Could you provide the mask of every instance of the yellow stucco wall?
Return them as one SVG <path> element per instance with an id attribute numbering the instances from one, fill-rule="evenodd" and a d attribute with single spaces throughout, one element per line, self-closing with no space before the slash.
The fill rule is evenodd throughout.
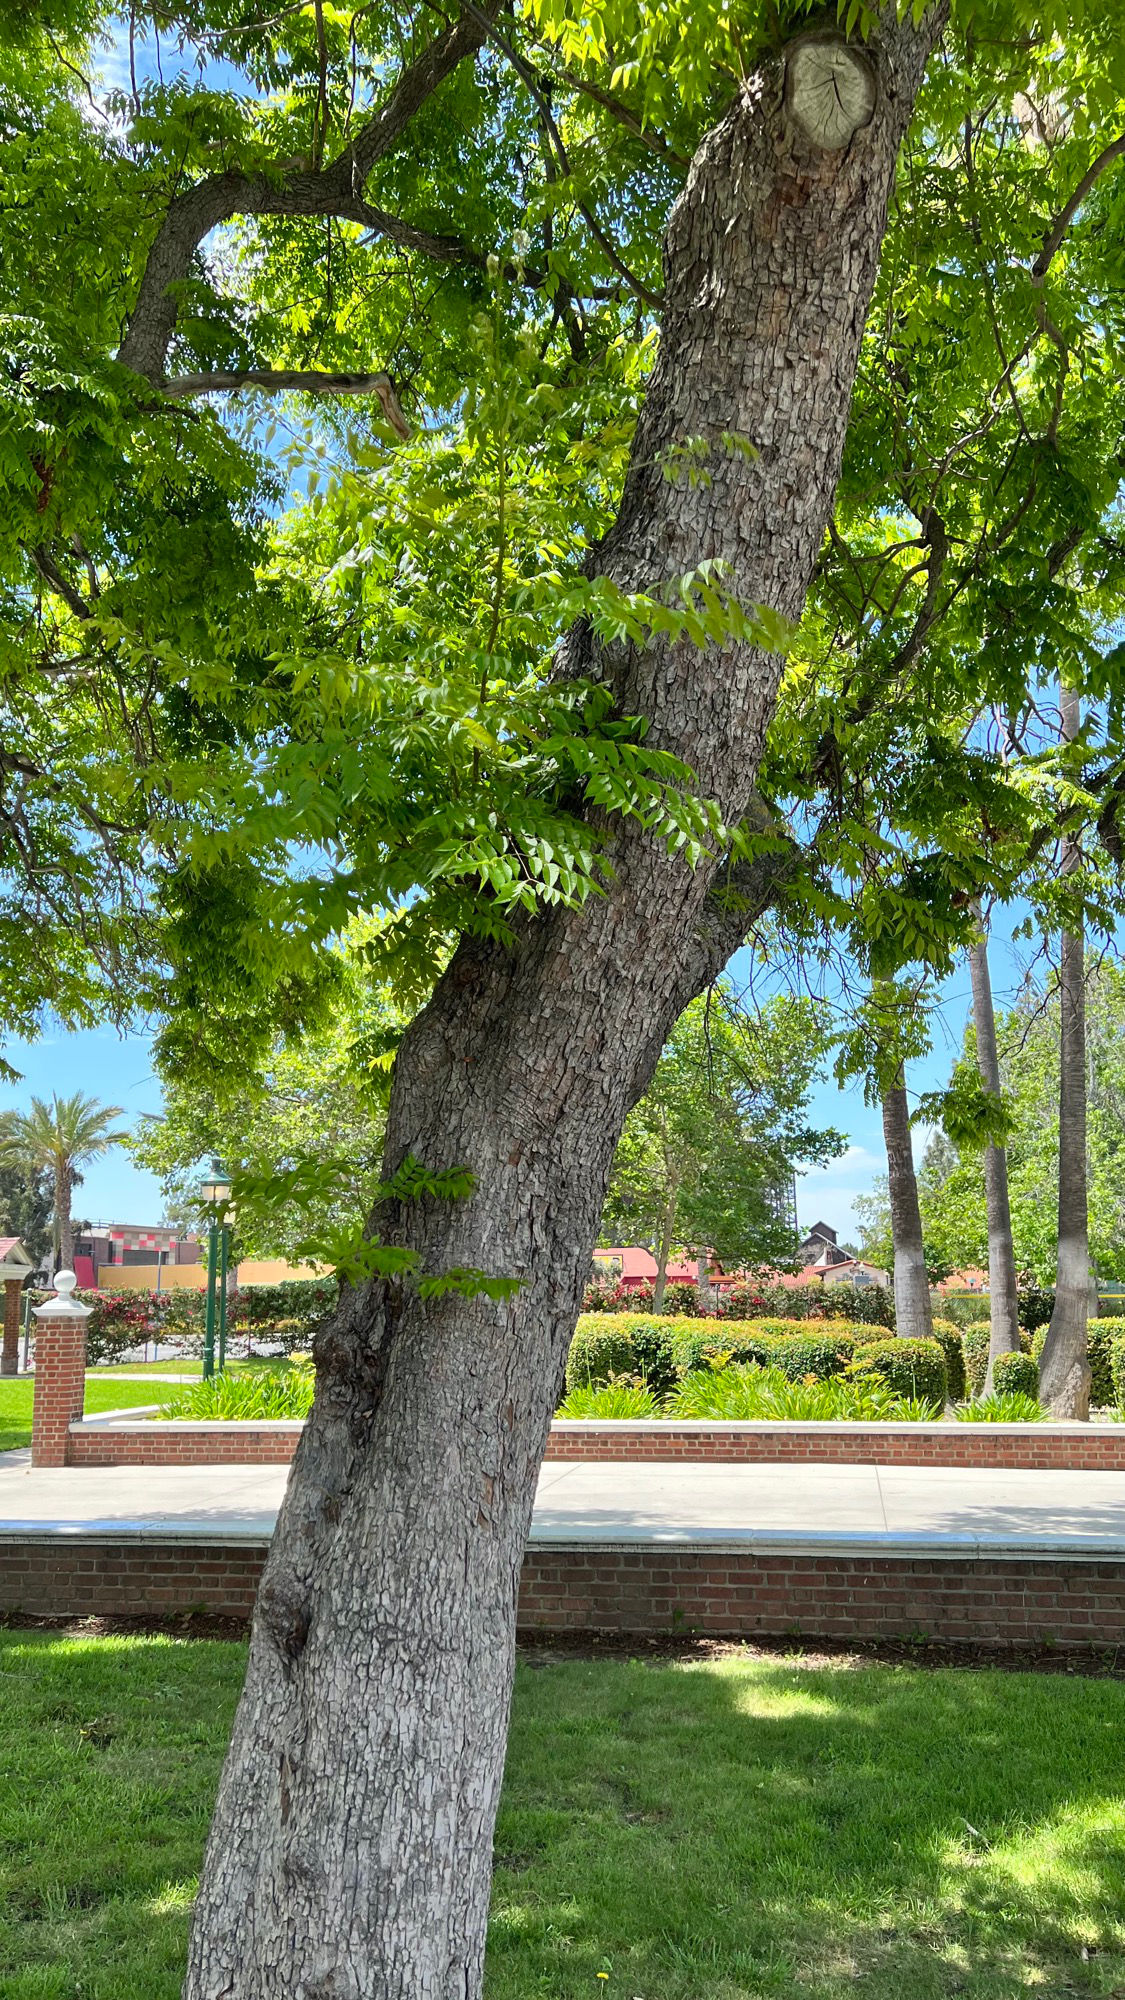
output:
<path id="1" fill-rule="evenodd" d="M 292 1266 L 281 1260 L 247 1260 L 237 1267 L 236 1281 L 239 1286 L 276 1283 L 289 1279 L 304 1279 L 327 1275 L 328 1267 L 309 1265 Z M 157 1286 L 157 1265 L 116 1266 L 102 1265 L 99 1271 L 100 1286 L 107 1290 L 155 1290 Z M 206 1286 L 206 1264 L 200 1262 L 193 1265 L 164 1265 L 160 1271 L 160 1289 L 165 1290 L 183 1288 L 200 1290 Z"/>

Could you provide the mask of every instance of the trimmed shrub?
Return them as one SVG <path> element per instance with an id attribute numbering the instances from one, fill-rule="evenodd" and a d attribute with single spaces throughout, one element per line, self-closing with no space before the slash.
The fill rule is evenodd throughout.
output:
<path id="1" fill-rule="evenodd" d="M 880 1285 L 822 1284 L 814 1294 L 808 1317 L 833 1319 L 842 1318 L 854 1324 L 866 1326 L 879 1326 L 893 1331 L 895 1324 L 893 1293 L 886 1287 Z"/>
<path id="2" fill-rule="evenodd" d="M 615 1376 L 639 1372 L 634 1342 L 634 1323 L 632 1317 L 612 1313 L 583 1315 L 579 1320 L 569 1351 L 566 1372 L 566 1391 L 605 1385 Z"/>
<path id="3" fill-rule="evenodd" d="M 993 1384 L 995 1396 L 1000 1397 L 1012 1394 L 1024 1395 L 1037 1402 L 1039 1388 L 1038 1367 L 1036 1361 L 1028 1354 L 1009 1350 L 997 1356 L 993 1370 Z"/>
<path id="4" fill-rule="evenodd" d="M 932 1322 L 933 1337 L 941 1348 L 945 1358 L 947 1374 L 948 1396 L 951 1401 L 960 1401 L 967 1393 L 967 1381 L 964 1350 L 960 1329 L 950 1321 L 935 1317 Z"/>
<path id="5" fill-rule="evenodd" d="M 1096 1408 L 1113 1407 L 1117 1401 L 1113 1373 L 1113 1347 L 1115 1342 L 1125 1331 L 1125 1319 L 1107 1316 L 1089 1320 L 1087 1328 L 1087 1350 L 1091 1371 L 1091 1402 Z"/>
<path id="6" fill-rule="evenodd" d="M 993 1394 L 958 1407 L 956 1417 L 959 1422 L 1037 1422 L 1046 1421 L 1048 1413 L 1035 1398 L 1021 1393 L 1009 1393 L 1002 1395 Z"/>
<path id="7" fill-rule="evenodd" d="M 955 1324 L 962 1332 L 967 1326 L 981 1322 L 982 1314 L 987 1316 L 989 1309 L 988 1296 L 977 1293 L 931 1293 L 932 1314 L 948 1323 Z"/>
<path id="8" fill-rule="evenodd" d="M 557 1413 L 561 1418 L 578 1419 L 627 1420 L 660 1417 L 660 1405 L 649 1389 L 631 1378 L 619 1378 L 599 1387 L 577 1387 L 569 1392 Z"/>
<path id="9" fill-rule="evenodd" d="M 638 1375 L 655 1394 L 663 1394 L 688 1372 L 717 1363 L 775 1365 L 794 1380 L 809 1374 L 825 1379 L 842 1374 L 851 1362 L 857 1340 L 867 1340 L 871 1329 L 861 1324 L 765 1319 L 746 1322 L 615 1313 L 580 1317 L 567 1362 L 566 1389 L 606 1384 L 616 1375 Z"/>
<path id="10" fill-rule="evenodd" d="M 1125 1414 L 1125 1333 L 1119 1333 L 1111 1341 L 1111 1367 L 1116 1407 Z"/>
<path id="11" fill-rule="evenodd" d="M 1034 1286 L 1020 1288 L 1018 1295 L 1018 1324 L 1032 1334 L 1040 1327 L 1048 1325 L 1054 1309 L 1055 1293 L 1053 1289 Z"/>
<path id="12" fill-rule="evenodd" d="M 893 1338 L 857 1345 L 852 1370 L 855 1379 L 877 1373 L 893 1393 L 901 1396 L 916 1397 L 943 1408 L 947 1399 L 948 1383 L 944 1353 L 936 1341 L 927 1339 L 913 1340 Z"/>
<path id="13" fill-rule="evenodd" d="M 990 1322 L 982 1322 L 965 1327 L 962 1332 L 962 1343 L 969 1394 L 975 1397 L 983 1393 L 986 1378 L 991 1334 Z"/>

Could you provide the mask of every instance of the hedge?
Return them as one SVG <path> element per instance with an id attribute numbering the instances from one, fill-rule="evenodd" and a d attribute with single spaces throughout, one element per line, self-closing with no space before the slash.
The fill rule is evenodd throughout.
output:
<path id="1" fill-rule="evenodd" d="M 965 1327 L 962 1332 L 962 1342 L 969 1393 L 975 1398 L 983 1393 L 987 1372 L 991 1333 L 991 1327 L 989 1321 Z"/>
<path id="2" fill-rule="evenodd" d="M 611 1314 L 585 1314 L 579 1319 L 567 1363 L 566 1390 L 603 1384 L 618 1375 L 641 1375 L 656 1394 L 666 1393 L 682 1375 L 725 1356 L 739 1364 L 776 1365 L 794 1380 L 811 1373 L 821 1379 L 843 1373 L 852 1358 L 857 1340 L 870 1338 L 869 1324 L 811 1322 L 797 1320 L 701 1321 L 695 1317 Z"/>
<path id="3" fill-rule="evenodd" d="M 951 1401 L 960 1401 L 966 1396 L 967 1382 L 964 1348 L 960 1329 L 950 1321 L 935 1317 L 932 1322 L 933 1337 L 943 1351 L 946 1364 L 948 1396 Z"/>
<path id="4" fill-rule="evenodd" d="M 895 1394 L 920 1398 L 943 1407 L 948 1399 L 948 1380 L 944 1352 L 937 1341 L 928 1339 L 911 1340 L 894 1337 L 886 1340 L 857 1344 L 852 1374 L 878 1373 Z"/>
<path id="5" fill-rule="evenodd" d="M 1018 1351 L 1008 1351 L 997 1355 L 993 1370 L 993 1387 L 995 1395 L 1023 1394 L 1037 1401 L 1039 1393 L 1038 1365 L 1031 1355 Z"/>
<path id="6" fill-rule="evenodd" d="M 1116 1405 L 1119 1410 L 1125 1413 L 1125 1332 L 1119 1332 L 1111 1341 L 1111 1366 Z M 1119 1326 L 1124 1323 L 1118 1321 Z"/>

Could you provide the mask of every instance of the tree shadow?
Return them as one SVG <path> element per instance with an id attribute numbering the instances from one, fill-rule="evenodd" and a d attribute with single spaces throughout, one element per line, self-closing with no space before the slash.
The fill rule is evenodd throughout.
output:
<path id="1" fill-rule="evenodd" d="M 1107 1682 L 1004 1673 L 816 1667 L 738 1658 L 696 1665 L 572 1661 L 521 1672 L 497 1843 L 497 1872 L 487 1991 L 490 2000 L 543 1990 L 562 2000 L 599 1987 L 648 2000 L 735 2000 L 735 1996 L 836 1996 L 854 1983 L 877 2000 L 964 1995 L 970 2000 L 1125 1991 L 1125 1877 L 1120 1743 L 1125 1687 Z"/>

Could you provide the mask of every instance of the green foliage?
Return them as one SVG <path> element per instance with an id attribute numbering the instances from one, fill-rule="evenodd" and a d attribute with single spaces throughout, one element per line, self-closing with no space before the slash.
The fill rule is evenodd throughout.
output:
<path id="1" fill-rule="evenodd" d="M 979 1397 L 983 1392 L 986 1379 L 991 1336 L 991 1322 L 978 1322 L 962 1329 L 962 1341 L 969 1392 L 973 1397 Z"/>
<path id="2" fill-rule="evenodd" d="M 913 1340 L 895 1338 L 879 1341 L 857 1343 L 851 1373 L 856 1380 L 876 1374 L 896 1395 L 917 1397 L 942 1409 L 948 1398 L 948 1382 L 944 1352 L 937 1341 L 927 1339 Z"/>
<path id="3" fill-rule="evenodd" d="M 796 1165 L 823 1162 L 841 1152 L 845 1141 L 835 1131 L 817 1131 L 807 1123 L 808 1096 L 829 1042 L 825 1011 L 808 1001 L 779 997 L 752 1009 L 739 1000 L 728 981 L 721 981 L 681 1015 L 660 1057 L 649 1090 L 629 1114 L 617 1149 L 602 1222 L 603 1242 L 647 1240 L 658 1245 L 657 1258 L 707 1248 L 726 1265 L 767 1264 L 791 1258 L 795 1245 L 776 1191 L 790 1186 Z"/>
<path id="4" fill-rule="evenodd" d="M 10 1165 L 0 1165 L 0 1234 L 18 1236 L 35 1267 L 43 1263 L 49 1251 L 51 1236 L 49 1221 L 53 1197 L 52 1177 L 45 1168 L 37 1170 Z"/>
<path id="5" fill-rule="evenodd" d="M 744 1323 L 616 1314 L 580 1316 L 568 1359 L 566 1380 L 568 1389 L 603 1384 L 620 1375 L 639 1375 L 657 1395 L 668 1392 L 682 1375 L 707 1365 L 748 1364 L 773 1365 L 794 1381 L 810 1374 L 825 1379 L 844 1374 L 858 1343 L 869 1339 L 870 1329 L 866 1324 L 828 1324 L 763 1319 Z"/>
<path id="6" fill-rule="evenodd" d="M 645 1384 L 628 1377 L 621 1377 L 596 1387 L 575 1387 L 569 1391 L 557 1413 L 560 1418 L 575 1420 L 621 1420 L 654 1418 L 660 1415 L 660 1406 L 652 1392 Z"/>
<path id="7" fill-rule="evenodd" d="M 1022 1395 L 1037 1403 L 1039 1390 L 1039 1376 L 1038 1365 L 1031 1355 L 1016 1351 L 1010 1351 L 998 1354 L 993 1365 L 993 1387 L 995 1396 Z"/>
<path id="8" fill-rule="evenodd" d="M 935 1317 L 932 1321 L 932 1335 L 944 1354 L 947 1376 L 947 1392 L 949 1400 L 957 1401 L 966 1395 L 967 1387 L 964 1346 L 959 1328 L 950 1321 Z"/>
<path id="9" fill-rule="evenodd" d="M 290 1365 L 285 1371 L 268 1371 L 245 1376 L 217 1375 L 209 1380 L 183 1386 L 156 1414 L 160 1419 L 183 1421 L 257 1421 L 304 1420 L 312 1407 L 315 1383 L 311 1366 Z"/>
<path id="10" fill-rule="evenodd" d="M 795 1379 L 779 1367 L 751 1365 L 695 1370 L 687 1375 L 669 1400 L 666 1411 L 670 1418 L 724 1421 L 926 1421 L 939 1414 L 938 1406 L 918 1397 L 900 1395 L 877 1378 L 866 1381 L 839 1377 L 826 1380 Z"/>
<path id="11" fill-rule="evenodd" d="M 1037 1282 L 1021 1284 L 1021 1324 L 1032 1330 L 1050 1319 L 1056 1251 L 1058 1160 L 1059 1019 L 1057 986 L 1052 978 L 1043 986 L 1026 988 L 1014 1009 L 996 1023 L 1001 1069 L 1011 1121 L 1007 1147 L 1012 1225 L 1017 1268 Z M 1102 1278 L 1125 1277 L 1125 1132 L 1120 1109 L 1125 1097 L 1125 970 L 1105 956 L 1091 957 L 1086 983 L 1088 1196 L 1091 1257 Z M 919 1194 L 925 1236 L 956 1264 L 987 1263 L 987 1233 L 982 1162 L 975 1150 L 945 1145 L 940 1151 L 940 1173 L 919 1172 Z M 961 1066 L 975 1066 L 975 1046 L 970 1028 Z"/>
<path id="12" fill-rule="evenodd" d="M 1113 1388 L 1112 1405 L 1125 1415 L 1125 1331 L 1118 1331 L 1111 1341 L 1111 1373 Z"/>
<path id="13" fill-rule="evenodd" d="M 1037 1395 L 1015 1392 L 993 1394 L 959 1406 L 955 1413 L 958 1422 L 979 1423 L 1007 1422 L 1016 1423 L 1042 1422 L 1048 1419 L 1049 1413 L 1038 1401 Z"/>

